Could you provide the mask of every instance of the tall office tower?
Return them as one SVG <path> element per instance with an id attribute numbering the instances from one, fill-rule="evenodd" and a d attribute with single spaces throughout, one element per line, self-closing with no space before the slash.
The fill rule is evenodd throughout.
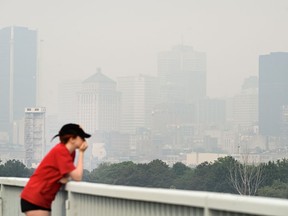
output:
<path id="1" fill-rule="evenodd" d="M 59 125 L 63 125 L 69 123 L 74 123 L 78 121 L 78 115 L 77 117 L 78 111 L 78 101 L 77 103 L 78 97 L 78 93 L 80 92 L 81 88 L 81 81 L 75 80 L 72 80 L 63 82 L 59 85 L 58 104 L 58 116 L 59 114 L 58 121 Z"/>
<path id="2" fill-rule="evenodd" d="M 7 137 L 6 142 L 12 142 L 13 132 L 12 126 L 19 120 L 23 120 L 24 116 L 25 107 L 34 107 L 36 104 L 36 90 L 37 52 L 37 32 L 23 27 L 7 27 L 0 30 L 0 132 L 1 138 Z"/>
<path id="3" fill-rule="evenodd" d="M 258 125 L 258 79 L 256 76 L 252 76 L 246 79 L 245 79 L 240 93 L 233 97 L 233 122 L 236 127 L 241 130 L 244 130 L 252 127 Z"/>
<path id="4" fill-rule="evenodd" d="M 120 94 L 116 90 L 116 82 L 106 76 L 98 69 L 98 72 L 82 82 L 81 90 L 78 95 L 78 112 L 79 124 L 83 126 L 89 133 L 93 133 L 96 131 L 102 131 L 106 132 L 119 130 L 119 118 Z"/>
<path id="5" fill-rule="evenodd" d="M 32 167 L 38 164 L 42 159 L 45 153 L 45 108 L 41 107 L 35 107 L 31 108 L 26 108 L 25 110 L 24 137 L 25 141 L 24 145 L 25 149 L 25 158 L 26 164 L 28 167 Z"/>
<path id="6" fill-rule="evenodd" d="M 206 98 L 199 101 L 198 111 L 199 115 L 197 116 L 199 123 L 199 124 L 204 126 L 204 128 L 212 126 L 215 127 L 220 128 L 225 125 L 226 118 L 225 120 L 226 112 L 226 105 L 225 100 L 220 99 L 216 99 Z"/>
<path id="7" fill-rule="evenodd" d="M 259 130 L 261 135 L 270 136 L 281 136 L 282 114 L 282 107 L 288 105 L 288 52 L 276 52 L 265 55 L 261 55 L 259 58 Z"/>
<path id="8" fill-rule="evenodd" d="M 158 60 L 158 75 L 160 80 L 160 84 L 161 102 L 167 103 L 194 103 L 206 96 L 206 53 L 196 51 L 190 46 L 179 45 L 172 48 L 172 50 L 159 53 Z"/>
<path id="9" fill-rule="evenodd" d="M 121 93 L 121 113 L 120 128 L 121 132 L 128 133 L 135 133 L 138 128 L 151 128 L 151 120 L 152 116 L 151 114 L 154 106 L 158 100 L 158 87 L 157 78 L 145 75 L 140 75 L 136 76 L 118 77 L 117 84 L 118 91 Z"/>

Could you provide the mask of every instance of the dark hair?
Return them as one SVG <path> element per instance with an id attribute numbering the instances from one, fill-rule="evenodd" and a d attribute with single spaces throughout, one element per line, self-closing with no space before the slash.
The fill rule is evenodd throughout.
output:
<path id="1" fill-rule="evenodd" d="M 69 140 L 71 138 L 75 139 L 77 136 L 78 135 L 72 134 L 66 134 L 62 136 L 59 136 L 60 142 L 64 144 L 66 144 Z"/>

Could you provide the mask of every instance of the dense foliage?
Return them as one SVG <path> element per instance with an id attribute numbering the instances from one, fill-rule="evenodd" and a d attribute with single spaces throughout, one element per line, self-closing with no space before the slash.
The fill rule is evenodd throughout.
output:
<path id="1" fill-rule="evenodd" d="M 17 160 L 9 160 L 3 164 L 1 160 L 0 161 L 0 176 L 3 177 L 28 177 L 33 173 L 33 169 L 29 169 L 21 162 Z"/>
<path id="2" fill-rule="evenodd" d="M 239 193 L 232 181 L 237 181 L 241 182 L 242 175 L 235 175 L 231 180 L 231 173 L 235 174 L 252 170 L 259 167 L 261 172 L 259 176 L 259 186 L 257 186 L 257 193 L 254 195 L 264 196 L 284 198 L 288 198 L 288 160 L 285 159 L 274 162 L 269 162 L 265 164 L 244 166 L 238 162 L 233 157 L 229 157 L 220 158 L 212 163 L 205 162 L 194 168 L 190 168 L 184 164 L 179 162 L 170 167 L 164 162 L 160 160 L 154 160 L 148 163 L 136 164 L 130 161 L 111 164 L 105 162 L 92 171 L 84 170 L 84 181 L 108 184 L 146 187 L 163 188 L 172 188 L 190 190 L 208 191 L 230 193 Z M 0 176 L 29 177 L 33 171 L 20 162 L 15 160 L 11 160 L 0 164 Z M 250 184 L 255 184 L 252 177 Z M 248 173 L 248 176 L 254 174 Z"/>
<path id="3" fill-rule="evenodd" d="M 91 171 L 86 180 L 92 182 L 120 185 L 138 186 L 147 187 L 175 188 L 180 189 L 218 192 L 231 193 L 239 193 L 232 181 L 239 181 L 240 186 L 244 175 L 250 177 L 244 180 L 246 184 L 242 185 L 246 195 L 255 195 L 284 198 L 288 198 L 288 160 L 285 159 L 274 162 L 268 162 L 267 164 L 251 165 L 245 165 L 238 163 L 233 157 L 229 157 L 220 158 L 213 163 L 204 162 L 195 168 L 191 168 L 179 162 L 170 167 L 161 160 L 155 160 L 147 164 L 136 164 L 132 162 L 125 162 L 113 164 L 103 164 Z M 246 188 L 254 187 L 255 193 L 247 193 Z M 231 179 L 231 173 L 239 175 Z M 246 180 L 251 181 L 247 184 Z"/>

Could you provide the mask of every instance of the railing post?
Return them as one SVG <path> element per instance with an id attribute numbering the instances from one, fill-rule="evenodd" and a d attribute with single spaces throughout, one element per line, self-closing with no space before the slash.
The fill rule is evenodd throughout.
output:
<path id="1" fill-rule="evenodd" d="M 209 196 L 207 196 L 205 197 L 204 206 L 204 216 L 211 216 L 211 212 L 209 206 Z"/>
<path id="2" fill-rule="evenodd" d="M 209 208 L 208 209 L 207 204 L 204 209 L 204 216 L 211 216 L 210 212 L 211 214 L 211 212 Z"/>
<path id="3" fill-rule="evenodd" d="M 65 215 L 68 216 L 73 215 L 70 213 L 71 209 L 71 199 L 70 201 L 71 197 L 71 191 L 67 191 L 67 198 L 65 202 Z"/>
<path id="4" fill-rule="evenodd" d="M 70 204 L 70 200 L 67 199 L 65 202 L 65 215 L 68 216 L 69 214 Z"/>
<path id="5" fill-rule="evenodd" d="M 3 212 L 2 203 L 2 197 L 0 197 L 0 216 L 3 216 Z"/>
<path id="6" fill-rule="evenodd" d="M 2 200 L 3 192 L 3 186 L 1 183 L 0 188 L 0 216 L 3 216 L 3 198 Z"/>

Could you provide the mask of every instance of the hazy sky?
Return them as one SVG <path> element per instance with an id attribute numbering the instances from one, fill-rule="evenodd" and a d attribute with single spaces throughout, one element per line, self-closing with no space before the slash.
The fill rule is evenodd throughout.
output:
<path id="1" fill-rule="evenodd" d="M 207 95 L 213 97 L 232 96 L 239 92 L 243 79 L 252 75 L 258 75 L 258 56 L 272 52 L 283 51 L 288 51 L 288 0 L 141 0 L 44 0 L 0 0 L 0 28 L 13 25 L 24 26 L 34 29 L 38 29 L 41 40 L 41 52 L 40 68 L 42 73 L 43 103 L 52 111 L 56 111 L 55 106 L 57 102 L 57 86 L 60 81 L 67 79 L 84 79 L 96 72 L 96 68 L 101 67 L 104 74 L 114 79 L 118 76 L 136 74 L 141 74 L 157 75 L 157 56 L 160 51 L 168 50 L 173 46 L 182 43 L 193 46 L 196 51 L 207 52 Z"/>

